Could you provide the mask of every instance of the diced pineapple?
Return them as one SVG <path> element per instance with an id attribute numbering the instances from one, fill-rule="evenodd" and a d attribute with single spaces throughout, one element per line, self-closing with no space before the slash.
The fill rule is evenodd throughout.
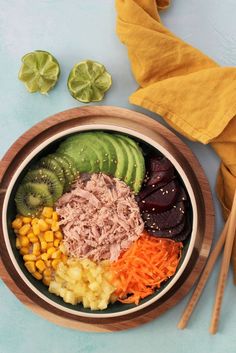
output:
<path id="1" fill-rule="evenodd" d="M 63 300 L 67 303 L 69 303 L 73 305 L 77 304 L 76 296 L 75 295 L 72 291 L 68 290 L 66 290 L 64 296 L 63 295 Z"/>
<path id="2" fill-rule="evenodd" d="M 77 281 L 81 279 L 82 277 L 82 270 L 78 267 L 71 267 L 70 269 L 69 267 L 67 274 L 68 272 L 68 274 L 73 280 Z"/>
<path id="3" fill-rule="evenodd" d="M 62 285 L 61 283 L 55 281 L 51 281 L 48 289 L 49 291 L 50 292 L 55 294 L 59 296 L 60 294 L 60 292 Z"/>

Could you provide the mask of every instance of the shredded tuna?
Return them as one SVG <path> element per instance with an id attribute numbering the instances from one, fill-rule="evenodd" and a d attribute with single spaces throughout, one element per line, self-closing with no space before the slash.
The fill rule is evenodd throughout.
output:
<path id="1" fill-rule="evenodd" d="M 95 261 L 99 261 L 107 259 L 113 261 L 117 259 L 122 251 L 128 248 L 134 241 L 138 239 L 143 230 L 144 226 L 138 207 L 133 194 L 128 186 L 123 182 L 116 178 L 112 178 L 104 174 L 100 173 L 91 175 L 90 179 L 82 176 L 77 179 L 71 191 L 65 194 L 57 201 L 56 210 L 60 217 L 60 224 L 64 234 L 64 244 L 67 251 L 71 256 L 82 258 L 86 257 Z"/>

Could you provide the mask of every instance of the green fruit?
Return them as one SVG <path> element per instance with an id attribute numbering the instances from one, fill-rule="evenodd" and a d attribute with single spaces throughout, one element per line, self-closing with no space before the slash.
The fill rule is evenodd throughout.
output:
<path id="1" fill-rule="evenodd" d="M 46 94 L 54 87 L 58 80 L 60 73 L 60 68 L 58 63 L 56 59 L 49 53 L 45 51 L 38 50 L 27 54 L 22 57 L 22 65 L 19 72 L 18 76 L 21 81 L 24 82 L 27 89 L 30 93 L 40 92 L 42 94 Z"/>
<path id="2" fill-rule="evenodd" d="M 124 140 L 132 151 L 134 157 L 136 169 L 134 178 L 132 184 L 132 188 L 136 194 L 140 191 L 145 175 L 145 162 L 144 157 L 142 151 L 136 142 L 132 139 L 125 135 L 123 135 L 117 134 L 117 136 Z"/>
<path id="3" fill-rule="evenodd" d="M 23 180 L 23 183 L 38 183 L 47 185 L 48 189 L 52 196 L 53 200 L 54 201 L 55 201 L 62 195 L 63 191 L 63 187 L 55 173 L 49 170 L 44 168 L 42 168 L 38 169 L 30 170 L 26 175 Z"/>
<path id="4" fill-rule="evenodd" d="M 111 75 L 108 73 L 103 65 L 97 62 L 89 60 L 87 60 L 76 64 L 71 71 L 68 78 L 68 88 L 71 95 L 76 99 L 82 102 L 86 103 L 96 101 L 100 101 L 104 98 L 104 93 L 109 89 L 112 83 Z"/>
<path id="5" fill-rule="evenodd" d="M 128 160 L 127 166 L 127 170 L 125 175 L 123 179 L 125 183 L 131 187 L 132 190 L 134 180 L 136 174 L 136 170 L 135 157 L 133 152 L 132 149 L 128 143 L 124 140 L 118 136 L 116 136 L 116 137 L 123 147 L 126 152 Z"/>
<path id="6" fill-rule="evenodd" d="M 44 167 L 42 168 L 48 169 L 54 173 L 58 178 L 63 187 L 64 187 L 65 183 L 65 179 L 63 170 L 59 163 L 50 155 L 47 156 L 42 158 L 41 158 L 39 162 L 36 167 L 37 169 L 40 167 Z"/>
<path id="7" fill-rule="evenodd" d="M 28 216 L 35 216 L 41 211 L 44 206 L 48 206 L 53 207 L 53 199 L 51 194 L 46 184 L 34 183 L 30 183 L 21 184 L 16 192 L 15 199 L 17 210 L 21 215 Z"/>
<path id="8" fill-rule="evenodd" d="M 69 156 L 65 154 L 55 153 L 56 156 L 60 157 L 66 161 L 68 164 L 72 175 L 73 173 L 74 177 L 76 177 L 78 173 L 77 172 L 76 165 L 74 159 Z"/>
<path id="9" fill-rule="evenodd" d="M 65 180 L 64 189 L 66 192 L 70 190 L 71 185 L 75 179 L 75 176 L 70 167 L 70 165 L 65 158 L 63 158 L 61 154 L 57 153 L 56 153 L 49 155 L 57 161 L 63 170 Z"/>

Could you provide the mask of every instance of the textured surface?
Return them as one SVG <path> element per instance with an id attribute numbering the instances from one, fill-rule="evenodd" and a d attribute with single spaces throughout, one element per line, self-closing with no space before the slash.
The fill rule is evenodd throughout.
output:
<path id="1" fill-rule="evenodd" d="M 62 110 L 79 105 L 67 92 L 66 80 L 72 66 L 78 61 L 89 58 L 102 61 L 112 75 L 114 84 L 103 103 L 131 108 L 127 101 L 127 96 L 136 89 L 136 84 L 132 77 L 125 48 L 120 44 L 115 34 L 115 13 L 112 1 L 98 0 L 72 0 L 68 3 L 64 0 L 43 0 L 38 2 L 27 0 L 1 0 L 0 23 L 0 71 L 1 75 L 0 90 L 0 111 L 1 115 L 0 138 L 0 155 L 2 155 L 16 138 L 27 129 L 45 117 Z M 231 307 L 235 300 L 235 289 L 232 284 L 232 276 L 230 275 L 225 295 L 219 333 L 214 338 L 208 334 L 208 328 L 217 276 L 217 267 L 207 286 L 202 299 L 187 329 L 183 331 L 176 330 L 176 324 L 188 298 L 156 320 L 144 326 L 125 332 L 110 334 L 88 334 L 61 328 L 47 322 L 29 311 L 12 295 L 2 282 L 0 282 L 0 353 L 8 353 L 29 351 L 50 353 L 75 352 L 91 353 L 110 352 L 145 352 L 182 353 L 191 347 L 191 352 L 199 352 L 199 343 L 201 347 L 201 352 L 206 353 L 210 350 L 215 353 L 221 352 L 230 353 L 236 350 L 235 326 L 236 322 L 236 307 Z M 165 24 L 178 35 L 190 43 L 205 51 L 221 64 L 231 66 L 235 64 L 236 44 L 236 31 L 235 20 L 236 2 L 232 0 L 221 1 L 217 0 L 205 0 L 193 1 L 175 0 L 171 8 L 162 17 Z M 36 48 L 51 51 L 60 62 L 62 71 L 61 79 L 49 96 L 31 95 L 27 93 L 21 82 L 17 80 L 21 55 Z M 218 161 L 212 150 L 196 143 L 188 143 L 198 157 L 211 183 L 213 191 Z M 216 201 L 217 215 L 217 236 L 222 224 L 219 208 Z M 14 325 L 14 334 L 11 333 Z M 155 115 L 149 114 L 159 120 Z"/>

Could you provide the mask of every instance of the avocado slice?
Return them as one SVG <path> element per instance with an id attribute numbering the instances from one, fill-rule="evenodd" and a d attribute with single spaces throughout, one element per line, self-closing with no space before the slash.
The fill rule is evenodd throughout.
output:
<path id="1" fill-rule="evenodd" d="M 127 136 L 126 135 L 116 134 L 119 138 L 124 140 L 129 146 L 133 153 L 135 162 L 134 164 L 136 167 L 136 172 L 134 177 L 134 181 L 132 185 L 132 188 L 136 194 L 140 191 L 144 179 L 145 173 L 145 162 L 144 157 L 140 148 L 136 142 Z"/>
<path id="2" fill-rule="evenodd" d="M 82 172 L 86 172 L 90 173 L 95 172 L 100 172 L 100 161 L 97 154 L 96 147 L 91 145 L 87 143 L 87 136 L 82 137 L 78 140 L 74 135 L 60 144 L 59 148 L 58 148 L 57 152 L 66 154 L 73 158 L 75 162 L 77 170 L 82 173 Z"/>
<path id="3" fill-rule="evenodd" d="M 109 138 L 107 138 L 107 133 L 105 133 L 101 131 L 94 131 L 93 134 L 99 139 L 100 143 L 102 143 L 104 148 L 106 151 L 105 156 L 107 157 L 109 166 L 109 170 L 108 174 L 113 175 L 115 174 L 116 168 L 116 164 L 115 162 L 117 158 L 115 149 Z"/>
<path id="4" fill-rule="evenodd" d="M 136 172 L 135 153 L 134 149 L 132 148 L 131 147 L 129 143 L 124 139 L 120 138 L 120 136 L 119 135 L 115 135 L 118 140 L 119 140 L 126 152 L 128 159 L 127 171 L 125 176 L 123 180 L 124 180 L 125 183 L 133 189 L 133 184 L 135 180 Z"/>

